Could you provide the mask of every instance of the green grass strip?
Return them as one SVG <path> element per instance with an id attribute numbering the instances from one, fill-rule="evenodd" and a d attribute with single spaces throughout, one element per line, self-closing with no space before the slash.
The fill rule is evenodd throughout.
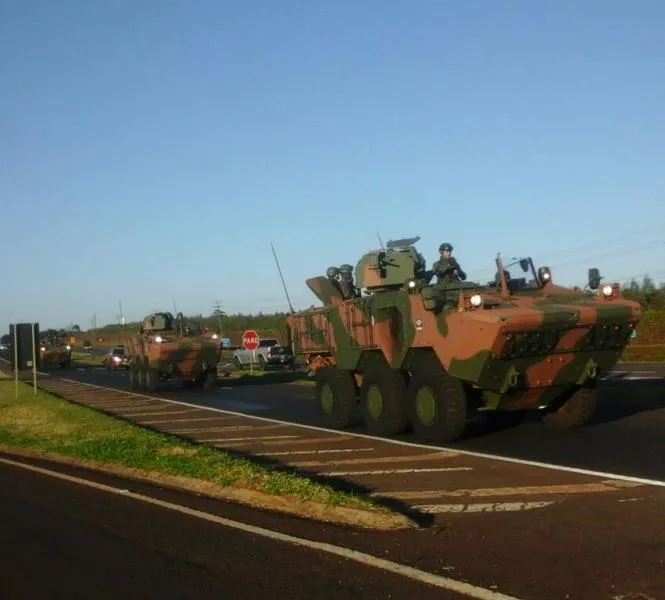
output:
<path id="1" fill-rule="evenodd" d="M 13 447 L 57 454 L 68 458 L 88 460 L 170 475 L 197 479 L 224 487 L 234 487 L 317 502 L 331 506 L 345 506 L 355 508 L 380 508 L 370 497 L 339 490 L 292 473 L 274 471 L 248 459 L 234 456 L 223 450 L 191 443 L 178 437 L 151 431 L 98 412 L 93 409 L 73 404 L 41 390 L 34 393 L 31 385 L 19 382 L 19 396 L 15 398 L 15 385 L 13 379 L 0 380 L 0 444 Z"/>

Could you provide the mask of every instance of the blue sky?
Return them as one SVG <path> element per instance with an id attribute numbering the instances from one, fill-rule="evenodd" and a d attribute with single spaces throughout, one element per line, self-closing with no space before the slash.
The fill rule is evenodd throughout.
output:
<path id="1" fill-rule="evenodd" d="M 347 261 L 352 264 L 377 243 L 376 232 L 386 239 L 421 235 L 420 249 L 432 263 L 442 240 L 454 243 L 456 256 L 471 278 L 489 279 L 494 255 L 532 255 L 537 264 L 551 265 L 555 278 L 567 284 L 584 284 L 587 266 L 598 266 L 607 278 L 623 280 L 646 273 L 665 281 L 665 4 L 657 1 L 498 1 L 282 0 L 176 1 L 0 0 L 0 196 L 4 253 L 0 257 L 3 282 L 0 322 L 36 320 L 46 326 L 87 325 L 95 313 L 99 325 L 114 320 L 121 299 L 126 318 L 137 319 L 156 308 L 206 313 L 217 299 L 231 312 L 284 310 L 286 304 L 269 243 L 274 242 L 294 304 L 300 308 L 316 302 L 303 280 Z"/>

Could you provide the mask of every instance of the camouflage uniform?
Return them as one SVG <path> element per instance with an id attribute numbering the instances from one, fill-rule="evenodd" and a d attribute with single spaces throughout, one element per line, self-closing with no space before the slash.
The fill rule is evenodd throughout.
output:
<path id="1" fill-rule="evenodd" d="M 447 257 L 442 257 L 432 265 L 434 273 L 438 278 L 438 282 L 452 282 L 460 280 L 466 280 L 466 274 L 462 269 L 455 257 L 451 256 Z M 442 253 L 446 251 L 452 252 L 453 246 L 448 243 L 442 243 L 439 248 L 439 252 Z"/>
<path id="2" fill-rule="evenodd" d="M 359 296 L 358 291 L 354 284 L 352 272 L 353 270 L 352 266 L 348 264 L 344 264 L 339 267 L 340 281 L 340 287 L 344 300 L 355 298 Z"/>

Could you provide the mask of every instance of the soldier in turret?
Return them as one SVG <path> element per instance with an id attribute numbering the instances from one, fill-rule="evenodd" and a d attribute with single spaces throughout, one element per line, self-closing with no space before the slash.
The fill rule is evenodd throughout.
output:
<path id="1" fill-rule="evenodd" d="M 462 269 L 455 257 L 452 256 L 453 246 L 448 243 L 442 243 L 439 247 L 440 259 L 434 263 L 433 268 L 434 274 L 437 275 L 438 282 L 453 282 L 459 280 L 466 281 L 466 274 Z"/>
<path id="2" fill-rule="evenodd" d="M 359 297 L 359 293 L 354 283 L 353 276 L 353 267 L 348 264 L 344 264 L 339 267 L 340 282 L 340 287 L 344 300 L 346 300 Z"/>
<path id="3" fill-rule="evenodd" d="M 327 269 L 326 274 L 329 280 L 333 285 L 337 289 L 341 292 L 341 287 L 339 279 L 340 271 L 336 266 L 332 266 Z"/>

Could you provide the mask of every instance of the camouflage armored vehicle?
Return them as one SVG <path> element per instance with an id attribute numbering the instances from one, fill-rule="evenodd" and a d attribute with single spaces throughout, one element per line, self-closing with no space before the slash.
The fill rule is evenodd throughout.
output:
<path id="1" fill-rule="evenodd" d="M 495 279 L 484 284 L 458 280 L 429 283 L 435 277 L 414 245 L 420 237 L 389 242 L 386 248 L 370 251 L 361 258 L 356 267 L 356 297 L 345 300 L 333 277 L 312 277 L 305 282 L 324 305 L 289 315 L 288 321 L 294 352 L 304 357 L 316 382 L 316 397 L 329 427 L 346 428 L 360 403 L 367 428 L 378 435 L 396 435 L 412 427 L 417 436 L 426 441 L 447 442 L 462 436 L 468 421 L 480 411 L 500 422 L 519 421 L 528 410 L 540 410 L 546 423 L 559 429 L 581 426 L 593 416 L 597 401 L 596 389 L 600 375 L 614 366 L 641 319 L 640 304 L 623 298 L 618 284 L 600 286 L 597 270 L 589 269 L 591 292 L 556 285 L 549 267 L 535 268 L 531 258 L 521 258 L 506 267 L 497 255 Z"/>
<path id="2" fill-rule="evenodd" d="M 185 387 L 210 388 L 215 384 L 217 377 L 218 352 L 215 344 L 199 335 L 198 330 L 194 331 L 188 329 L 182 314 L 178 313 L 176 319 L 170 312 L 157 312 L 147 316 L 143 321 L 137 334 L 124 340 L 131 388 L 152 391 L 156 390 L 159 381 L 173 378 L 180 379 Z"/>
<path id="3" fill-rule="evenodd" d="M 56 365 L 62 368 L 66 368 L 70 366 L 72 361 L 72 354 L 71 345 L 67 344 L 64 339 L 53 330 L 48 330 L 40 335 L 40 354 L 41 368 L 45 369 Z"/>

